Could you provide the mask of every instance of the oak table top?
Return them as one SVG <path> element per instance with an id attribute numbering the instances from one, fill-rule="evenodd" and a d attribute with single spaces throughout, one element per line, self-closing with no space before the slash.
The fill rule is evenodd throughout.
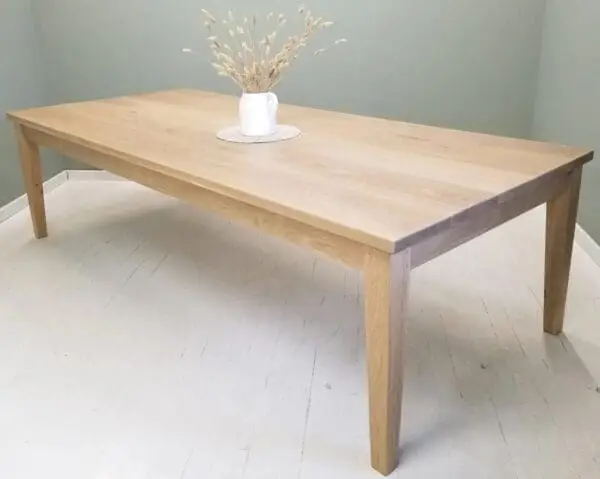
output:
<path id="1" fill-rule="evenodd" d="M 218 129 L 236 123 L 236 98 L 192 90 L 176 90 L 12 112 L 7 115 L 14 121 L 23 175 L 36 238 L 48 235 L 39 147 L 44 146 L 217 213 L 229 219 L 243 221 L 262 230 L 364 270 L 365 335 L 368 376 L 369 416 L 372 467 L 387 476 L 398 466 L 405 333 L 408 316 L 410 270 L 539 205 L 547 203 L 543 329 L 550 335 L 562 332 L 583 165 L 594 157 L 591 150 L 504 138 L 285 105 L 281 107 L 280 121 L 300 127 L 303 136 L 281 143 L 244 145 L 227 143 L 215 138 Z"/>
<path id="2" fill-rule="evenodd" d="M 214 135 L 218 129 L 236 121 L 236 99 L 227 96 L 191 90 L 179 90 L 49 107 L 11 113 L 13 119 L 59 137 L 91 147 L 264 209 L 387 252 L 399 251 L 451 225 L 475 208 L 502 201 L 515 189 L 559 168 L 582 163 L 591 156 L 589 150 L 544 144 L 285 105 L 281 107 L 280 122 L 301 126 L 303 136 L 293 141 L 249 146 L 220 142 Z"/>

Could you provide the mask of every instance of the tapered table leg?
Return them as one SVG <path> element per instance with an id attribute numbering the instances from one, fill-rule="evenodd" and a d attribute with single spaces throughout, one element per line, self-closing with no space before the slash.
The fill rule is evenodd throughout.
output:
<path id="1" fill-rule="evenodd" d="M 581 182 L 582 168 L 578 167 L 571 174 L 566 187 L 561 194 L 547 202 L 546 240 L 545 273 L 544 306 L 544 332 L 556 335 L 562 332 L 571 264 Z"/>
<path id="2" fill-rule="evenodd" d="M 411 267 L 410 250 L 394 255 L 373 251 L 366 255 L 365 266 L 366 348 L 368 372 L 370 420 L 371 460 L 373 468 L 384 475 L 388 475 L 397 467 L 399 459 L 399 440 L 403 377 L 403 358 L 410 271 Z"/>
<path id="3" fill-rule="evenodd" d="M 35 237 L 39 239 L 48 236 L 44 200 L 42 171 L 41 169 L 39 149 L 38 145 L 29 140 L 25 135 L 22 126 L 16 125 L 16 133 L 18 141 L 23 180 L 28 199 Z"/>

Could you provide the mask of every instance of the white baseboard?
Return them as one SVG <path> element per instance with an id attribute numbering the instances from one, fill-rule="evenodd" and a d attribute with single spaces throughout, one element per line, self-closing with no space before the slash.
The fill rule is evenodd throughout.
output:
<path id="1" fill-rule="evenodd" d="M 0 207 L 0 223 L 8 219 L 28 207 L 28 201 L 26 195 L 17 198 L 6 205 Z M 49 193 L 68 181 L 68 171 L 63 171 L 44 182 L 43 186 L 45 194 Z"/>
<path id="2" fill-rule="evenodd" d="M 52 177 L 44 182 L 43 186 L 45 195 L 49 193 L 68 181 L 123 181 L 124 179 L 107 171 L 95 170 L 65 170 Z M 4 206 L 0 206 L 0 223 L 7 220 L 11 217 L 28 207 L 28 201 L 26 195 L 22 195 Z"/>
<path id="3" fill-rule="evenodd" d="M 125 181 L 125 179 L 119 176 L 113 174 L 109 172 L 102 170 L 67 170 L 68 180 L 75 181 Z"/>
<path id="4" fill-rule="evenodd" d="M 578 225 L 577 226 L 575 238 L 576 243 L 584 250 L 593 262 L 600 266 L 600 246 L 594 239 L 589 236 L 590 235 Z"/>

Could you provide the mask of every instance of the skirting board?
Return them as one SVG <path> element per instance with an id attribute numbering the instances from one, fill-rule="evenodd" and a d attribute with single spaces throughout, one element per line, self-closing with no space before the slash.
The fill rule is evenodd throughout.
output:
<path id="1" fill-rule="evenodd" d="M 49 194 L 61 185 L 68 181 L 123 181 L 124 179 L 111 173 L 105 171 L 91 170 L 66 170 L 57 174 L 44 182 L 43 186 L 45 194 Z M 26 195 L 22 195 L 4 206 L 0 206 L 0 223 L 7 220 L 11 217 L 28 207 L 28 201 Z"/>
<path id="2" fill-rule="evenodd" d="M 123 178 L 106 171 L 102 170 L 67 170 L 68 179 L 71 181 L 127 181 Z"/>
<path id="3" fill-rule="evenodd" d="M 46 194 L 52 191 L 67 181 L 124 181 L 124 179 L 109 172 L 98 170 L 66 170 L 44 182 L 44 190 Z M 593 240 L 578 224 L 577 227 L 575 237 L 576 242 L 592 260 L 595 263 L 600 266 L 600 245 Z M 20 211 L 28 207 L 27 197 L 24 195 L 6 205 L 0 208 L 0 223 L 1 223 Z"/>
<path id="4" fill-rule="evenodd" d="M 4 206 L 0 206 L 0 224 L 29 206 L 26 195 L 22 195 Z M 44 191 L 46 194 L 54 190 L 67 181 L 68 181 L 68 171 L 63 171 L 44 182 Z"/>
<path id="5" fill-rule="evenodd" d="M 582 228 L 578 224 L 575 235 L 575 241 L 581 248 L 590 258 L 594 263 L 600 266 L 600 245 Z"/>

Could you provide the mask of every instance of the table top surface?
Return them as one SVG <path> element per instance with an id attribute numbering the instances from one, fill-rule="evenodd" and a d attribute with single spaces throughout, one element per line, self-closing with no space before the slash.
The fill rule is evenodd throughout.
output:
<path id="1" fill-rule="evenodd" d="M 218 129 L 237 123 L 237 100 L 233 97 L 192 90 L 169 91 L 11 112 L 8 116 L 19 123 L 187 182 L 321 229 L 385 251 L 396 252 L 446 228 L 481 204 L 492 207 L 510 197 L 511 191 L 556 171 L 581 164 L 593 158 L 590 150 L 492 136 L 286 105 L 281 106 L 279 122 L 298 126 L 304 132 L 300 138 L 280 143 L 247 145 L 227 143 L 215 138 Z"/>

